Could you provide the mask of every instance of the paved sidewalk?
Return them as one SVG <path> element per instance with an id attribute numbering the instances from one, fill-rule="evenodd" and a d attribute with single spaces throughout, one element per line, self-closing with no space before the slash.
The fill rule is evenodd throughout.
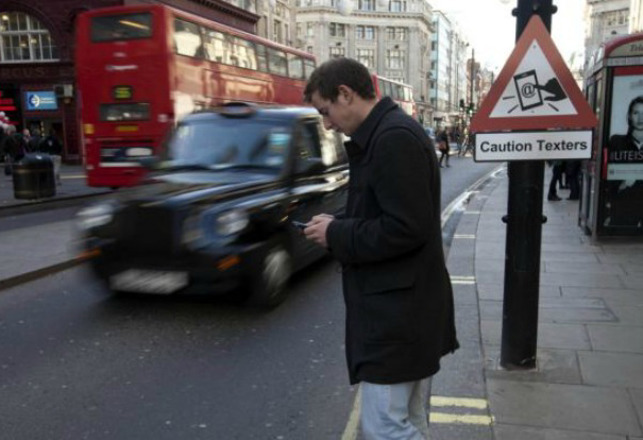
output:
<path id="1" fill-rule="evenodd" d="M 495 440 L 643 440 L 643 274 L 643 242 L 639 240 L 615 240 L 593 244 L 577 225 L 578 202 L 566 200 L 555 202 L 544 201 L 543 212 L 549 219 L 542 229 L 542 239 L 537 369 L 530 371 L 505 371 L 499 365 L 501 339 L 506 227 L 500 220 L 507 210 L 508 180 L 505 173 L 489 182 L 469 203 L 457 228 L 449 256 L 449 265 L 456 293 L 456 313 L 463 350 L 479 348 L 482 358 L 481 368 L 489 406 L 486 411 L 494 421 L 491 426 Z M 473 355 L 459 360 L 457 353 L 447 360 L 447 365 L 465 361 L 476 362 Z M 477 317 L 481 326 L 470 326 Z M 566 198 L 568 191 L 562 190 L 558 194 Z M 473 383 L 478 372 L 472 372 Z"/>
<path id="2" fill-rule="evenodd" d="M 88 187 L 86 183 L 84 168 L 80 165 L 73 165 L 61 164 L 61 178 L 62 184 L 56 187 L 56 194 L 51 197 L 29 200 L 15 198 L 14 193 L 13 180 L 12 176 L 6 176 L 2 173 L 0 176 L 0 216 L 4 216 L 16 213 L 30 212 L 58 207 L 64 205 L 68 205 L 76 201 L 80 203 L 79 199 L 110 193 L 112 190 L 105 188 L 96 188 Z"/>
<path id="3" fill-rule="evenodd" d="M 3 251 L 0 255 L 0 290 L 79 264 L 82 260 L 78 258 L 79 248 L 76 243 L 75 231 L 69 221 L 62 221 L 40 224 L 26 224 L 21 215 L 41 211 L 59 209 L 72 206 L 81 206 L 102 195 L 109 194 L 113 191 L 105 188 L 92 188 L 87 186 L 83 167 L 79 165 L 70 165 L 62 164 L 61 169 L 62 184 L 56 187 L 56 194 L 52 197 L 30 200 L 15 199 L 12 176 L 0 175 L 0 239 Z"/>

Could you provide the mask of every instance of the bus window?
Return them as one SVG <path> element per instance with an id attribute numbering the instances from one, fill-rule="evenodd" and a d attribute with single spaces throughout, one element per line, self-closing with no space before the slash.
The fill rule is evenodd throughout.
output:
<path id="1" fill-rule="evenodd" d="M 293 54 L 288 54 L 288 69 L 290 78 L 299 79 L 305 79 L 303 66 L 302 62 L 302 58 L 297 55 Z"/>
<path id="2" fill-rule="evenodd" d="M 392 84 L 388 81 L 380 79 L 380 85 L 381 95 L 383 96 L 387 96 L 391 97 L 392 95 L 392 87 L 391 89 Z"/>
<path id="3" fill-rule="evenodd" d="M 305 77 L 307 80 L 315 69 L 315 62 L 312 60 L 308 59 L 304 59 Z"/>
<path id="4" fill-rule="evenodd" d="M 152 17 L 150 13 L 134 13 L 130 14 L 114 15 L 94 17 L 91 20 L 91 38 L 92 42 L 106 42 L 110 41 L 149 38 L 152 36 Z"/>
<path id="5" fill-rule="evenodd" d="M 176 48 L 176 52 L 180 55 L 184 55 L 194 57 L 198 57 L 202 58 L 204 55 L 203 46 L 199 29 L 199 26 L 193 23 L 179 19 L 175 19 L 174 40 Z"/>
<path id="6" fill-rule="evenodd" d="M 141 121 L 150 119 L 150 108 L 149 103 L 120 103 L 116 104 L 100 104 L 100 120 L 108 122 L 131 121 Z"/>
<path id="7" fill-rule="evenodd" d="M 270 48 L 268 48 L 269 58 L 269 69 L 271 73 L 283 76 L 288 76 L 288 72 L 286 54 L 282 51 Z"/>
<path id="8" fill-rule="evenodd" d="M 263 44 L 257 43 L 256 44 L 257 67 L 260 72 L 268 72 L 267 49 Z"/>
<path id="9" fill-rule="evenodd" d="M 245 40 L 241 38 L 235 38 L 235 43 L 238 53 L 240 63 L 240 67 L 249 68 L 247 69 L 257 70 L 257 59 L 256 55 L 255 44 L 249 41 Z"/>
<path id="10" fill-rule="evenodd" d="M 399 100 L 404 100 L 404 97 L 403 86 L 398 84 L 394 84 L 393 86 L 394 90 L 394 99 Z"/>
<path id="11" fill-rule="evenodd" d="M 207 29 L 204 34 L 205 46 L 207 59 L 211 61 L 222 63 L 224 62 L 224 35 L 221 33 L 213 30 Z"/>

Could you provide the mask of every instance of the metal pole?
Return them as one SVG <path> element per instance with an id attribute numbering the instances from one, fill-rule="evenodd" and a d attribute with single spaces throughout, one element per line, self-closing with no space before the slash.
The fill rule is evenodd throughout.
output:
<path id="1" fill-rule="evenodd" d="M 473 105 L 474 99 L 474 77 L 475 55 L 475 50 L 472 46 L 472 53 L 470 69 L 470 81 L 471 79 L 470 88 L 470 98 L 469 102 L 472 106 Z"/>
<path id="2" fill-rule="evenodd" d="M 544 161 L 515 161 L 508 164 L 509 183 L 508 214 L 504 219 L 507 223 L 503 316 L 500 366 L 508 369 L 530 369 L 536 366 L 538 319 L 540 261 L 542 229 L 544 218 L 542 214 L 544 167 Z M 540 16 L 548 30 L 551 31 L 551 15 L 557 11 L 551 0 L 518 0 L 518 5 L 512 14 L 517 17 L 516 40 L 518 40 L 532 15 L 536 14 Z"/>

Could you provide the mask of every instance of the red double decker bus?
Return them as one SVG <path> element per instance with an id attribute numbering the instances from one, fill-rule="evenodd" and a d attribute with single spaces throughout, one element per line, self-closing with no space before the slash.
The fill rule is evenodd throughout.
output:
<path id="1" fill-rule="evenodd" d="M 176 9 L 161 5 L 134 5 L 99 9 L 82 13 L 78 19 L 76 49 L 77 80 L 80 98 L 84 148 L 88 185 L 114 187 L 135 185 L 145 173 L 139 162 L 142 157 L 156 155 L 168 130 L 181 116 L 200 109 L 231 101 L 301 105 L 306 79 L 315 68 L 315 60 L 312 55 Z"/>
<path id="2" fill-rule="evenodd" d="M 388 96 L 394 101 L 408 114 L 415 118 L 417 117 L 417 108 L 413 96 L 413 90 L 412 86 L 401 82 L 388 79 L 373 73 L 372 75 L 372 79 L 375 89 L 376 95 L 378 99 L 384 96 Z"/>

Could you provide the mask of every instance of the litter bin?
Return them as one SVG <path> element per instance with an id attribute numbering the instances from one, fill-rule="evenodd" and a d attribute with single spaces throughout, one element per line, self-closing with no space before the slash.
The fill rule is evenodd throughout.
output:
<path id="1" fill-rule="evenodd" d="M 14 197 L 17 199 L 35 199 L 55 196 L 56 190 L 53 163 L 52 158 L 46 154 L 34 153 L 32 154 L 27 154 L 18 162 L 13 164 L 13 177 Z"/>

